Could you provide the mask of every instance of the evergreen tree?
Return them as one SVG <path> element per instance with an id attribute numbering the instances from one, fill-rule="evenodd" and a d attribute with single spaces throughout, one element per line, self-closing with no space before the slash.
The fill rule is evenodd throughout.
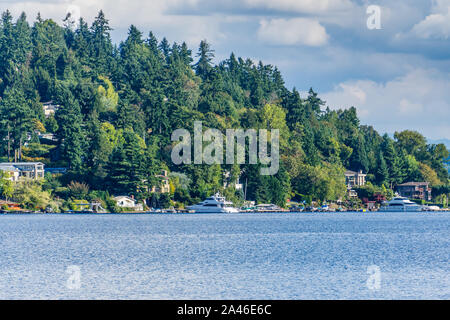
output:
<path id="1" fill-rule="evenodd" d="M 211 49 L 210 45 L 206 40 L 202 40 L 200 43 L 197 55 L 198 59 L 199 58 L 197 63 L 195 65 L 196 74 L 200 76 L 202 79 L 206 79 L 212 69 L 211 63 L 214 57 L 214 50 Z"/>
<path id="2" fill-rule="evenodd" d="M 14 26 L 13 25 L 11 13 L 7 10 L 8 11 L 3 12 L 1 17 L 0 40 L 0 79 L 2 79 L 2 83 L 0 83 L 4 88 L 12 83 L 14 79 L 14 76 L 17 70 L 17 64 L 18 62 L 16 58 L 17 52 L 17 44 L 15 38 Z M 0 93 L 3 91 L 1 89 Z"/>
<path id="3" fill-rule="evenodd" d="M 33 116 L 29 101 L 27 101 L 23 92 L 18 86 L 14 86 L 6 89 L 2 100 L 0 100 L 0 130 L 3 141 L 7 141 L 7 151 L 8 159 L 12 159 L 13 155 L 12 151 L 14 150 L 15 160 L 20 160 L 22 147 L 27 137 L 27 134 L 33 126 L 32 122 Z"/>
<path id="4" fill-rule="evenodd" d="M 389 171 L 385 160 L 382 153 L 380 152 L 378 159 L 378 160 L 377 181 L 378 185 L 388 185 L 389 177 Z"/>
<path id="5" fill-rule="evenodd" d="M 167 62 L 170 56 L 170 46 L 168 40 L 164 37 L 161 42 L 159 46 L 159 49 L 162 53 Z"/>
<path id="6" fill-rule="evenodd" d="M 92 25 L 90 29 L 91 33 L 90 46 L 91 56 L 91 67 L 99 73 L 97 74 L 107 75 L 110 73 L 110 69 L 112 61 L 113 51 L 113 47 L 110 35 L 111 27 L 109 26 L 109 22 L 106 18 L 102 10 L 100 10 Z"/>
<path id="7" fill-rule="evenodd" d="M 221 189 L 236 201 L 240 197 L 233 188 L 223 189 L 223 173 L 227 166 L 188 165 L 175 167 L 170 158 L 171 145 L 170 136 L 174 129 L 192 127 L 195 120 L 202 120 L 209 128 L 281 129 L 280 171 L 272 177 L 260 176 L 260 165 L 244 165 L 232 170 L 243 171 L 241 179 L 247 180 L 246 199 L 283 205 L 292 192 L 298 199 L 315 200 L 337 200 L 345 194 L 343 169 L 363 170 L 374 183 L 392 187 L 405 181 L 426 179 L 435 184 L 449 182 L 449 173 L 445 163 L 450 155 L 444 145 L 428 144 L 420 132 L 406 131 L 395 134 L 395 140 L 386 135 L 382 137 L 370 126 L 361 125 L 354 107 L 343 110 L 324 109 L 325 103 L 311 87 L 305 100 L 295 88 L 291 91 L 286 88 L 280 72 L 275 66 L 238 57 L 233 53 L 225 60 L 214 66 L 214 52 L 205 40 L 200 43 L 196 62 L 193 66 L 192 52 L 184 42 L 170 44 L 166 37 L 159 43 L 151 31 L 146 40 L 135 26 L 130 26 L 127 38 L 117 46 L 112 43 L 109 23 L 101 10 L 90 27 L 82 17 L 76 28 L 71 16 L 66 16 L 62 27 L 50 19 L 44 20 L 39 14 L 31 29 L 23 13 L 15 22 L 8 10 L 2 14 L 0 24 L 0 137 L 4 142 L 0 147 L 0 156 L 19 159 L 24 148 L 24 159 L 42 157 L 50 165 L 63 165 L 52 161 L 66 161 L 70 172 L 61 179 L 63 183 L 76 175 L 78 180 L 114 194 L 132 194 L 142 198 L 150 197 L 149 191 L 158 181 L 156 176 L 162 168 L 180 172 L 193 181 L 189 188 L 172 186 L 177 200 L 198 201 Z M 61 106 L 54 116 L 45 117 L 42 104 L 49 101 Z M 36 130 L 56 134 L 57 140 L 38 138 Z M 168 204 L 171 198 L 154 195 L 159 202 Z"/>
<path id="8" fill-rule="evenodd" d="M 85 159 L 86 136 L 82 126 L 83 122 L 83 118 L 81 114 L 80 106 L 68 89 L 61 87 L 58 96 L 61 102 L 61 107 L 57 112 L 55 116 L 59 126 L 57 134 L 61 142 L 61 151 L 62 157 L 68 164 L 69 169 L 74 172 L 79 172 L 83 167 L 83 163 Z"/>
<path id="9" fill-rule="evenodd" d="M 122 194 L 135 195 L 142 191 L 142 186 L 145 179 L 142 168 L 142 164 L 144 160 L 144 153 L 145 145 L 142 139 L 137 136 L 131 129 L 126 129 L 123 133 L 123 142 L 116 146 L 111 155 L 108 165 L 108 177 L 110 189 L 112 191 L 116 194 Z"/>
<path id="10" fill-rule="evenodd" d="M 292 93 L 289 93 L 286 98 L 283 102 L 283 106 L 288 110 L 287 115 L 287 123 L 290 128 L 293 129 L 297 123 L 301 123 L 305 121 L 305 108 L 302 100 L 298 91 L 294 88 Z"/>

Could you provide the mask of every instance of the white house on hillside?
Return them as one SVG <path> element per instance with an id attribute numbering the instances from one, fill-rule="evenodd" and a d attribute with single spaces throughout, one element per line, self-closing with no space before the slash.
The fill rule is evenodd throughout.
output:
<path id="1" fill-rule="evenodd" d="M 53 102 L 51 101 L 47 102 L 44 102 L 43 105 L 43 109 L 45 117 L 47 118 L 55 114 L 55 113 L 60 107 L 60 105 L 53 104 Z"/>
<path id="2" fill-rule="evenodd" d="M 362 173 L 362 171 L 356 172 L 349 170 L 348 170 L 344 173 L 345 175 L 345 182 L 347 186 L 348 189 L 351 189 L 356 186 L 364 186 L 366 182 L 366 178 L 367 174 Z"/>
<path id="3" fill-rule="evenodd" d="M 125 208 L 129 208 L 137 211 L 141 211 L 144 209 L 143 208 L 142 204 L 138 204 L 136 200 L 130 197 L 126 196 L 118 196 L 114 197 L 114 201 L 115 200 L 118 207 Z"/>
<path id="4" fill-rule="evenodd" d="M 6 164 L 2 164 L 4 165 L 0 165 L 0 171 L 3 171 L 5 174 L 5 178 L 8 180 L 15 182 L 19 181 L 20 171 L 16 167 Z"/>
<path id="5" fill-rule="evenodd" d="M 14 177 L 13 182 L 23 178 L 28 179 L 38 180 L 39 179 L 43 179 L 45 173 L 44 164 L 40 162 L 11 162 L 7 163 L 0 163 L 0 170 L 4 171 L 8 173 Z"/>

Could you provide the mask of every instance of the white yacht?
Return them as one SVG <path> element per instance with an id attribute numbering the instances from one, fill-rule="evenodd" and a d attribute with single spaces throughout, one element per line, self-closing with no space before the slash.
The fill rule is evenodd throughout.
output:
<path id="1" fill-rule="evenodd" d="M 195 205 L 189 206 L 186 208 L 189 210 L 193 210 L 197 213 L 239 213 L 239 209 L 233 207 L 233 203 L 227 200 L 222 196 L 218 192 L 214 196 L 210 197 L 199 203 Z"/>
<path id="2" fill-rule="evenodd" d="M 398 197 L 395 197 L 390 201 L 384 204 L 386 205 L 380 209 L 380 211 L 393 212 L 412 212 L 423 211 L 423 207 L 419 205 L 405 197 L 401 197 L 397 196 Z"/>

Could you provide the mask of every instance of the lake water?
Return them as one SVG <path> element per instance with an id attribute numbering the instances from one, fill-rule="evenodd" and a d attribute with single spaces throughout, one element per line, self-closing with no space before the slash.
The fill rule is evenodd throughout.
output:
<path id="1" fill-rule="evenodd" d="M 0 299 L 450 299 L 450 213 L 301 213 L 297 214 L 162 215 L 0 215 Z"/>

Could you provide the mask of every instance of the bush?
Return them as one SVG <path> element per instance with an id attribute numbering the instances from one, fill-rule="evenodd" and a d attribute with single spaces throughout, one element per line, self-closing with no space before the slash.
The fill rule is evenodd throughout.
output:
<path id="1" fill-rule="evenodd" d="M 23 181 L 25 182 L 18 183 L 14 191 L 14 199 L 21 204 L 24 208 L 31 209 L 45 209 L 49 205 L 51 201 L 51 197 L 49 192 L 43 191 L 40 183 L 36 181 Z"/>
<path id="2" fill-rule="evenodd" d="M 69 193 L 69 197 L 77 199 L 82 199 L 86 198 L 89 192 L 89 185 L 75 181 L 71 181 L 69 185 L 67 186 Z"/>

